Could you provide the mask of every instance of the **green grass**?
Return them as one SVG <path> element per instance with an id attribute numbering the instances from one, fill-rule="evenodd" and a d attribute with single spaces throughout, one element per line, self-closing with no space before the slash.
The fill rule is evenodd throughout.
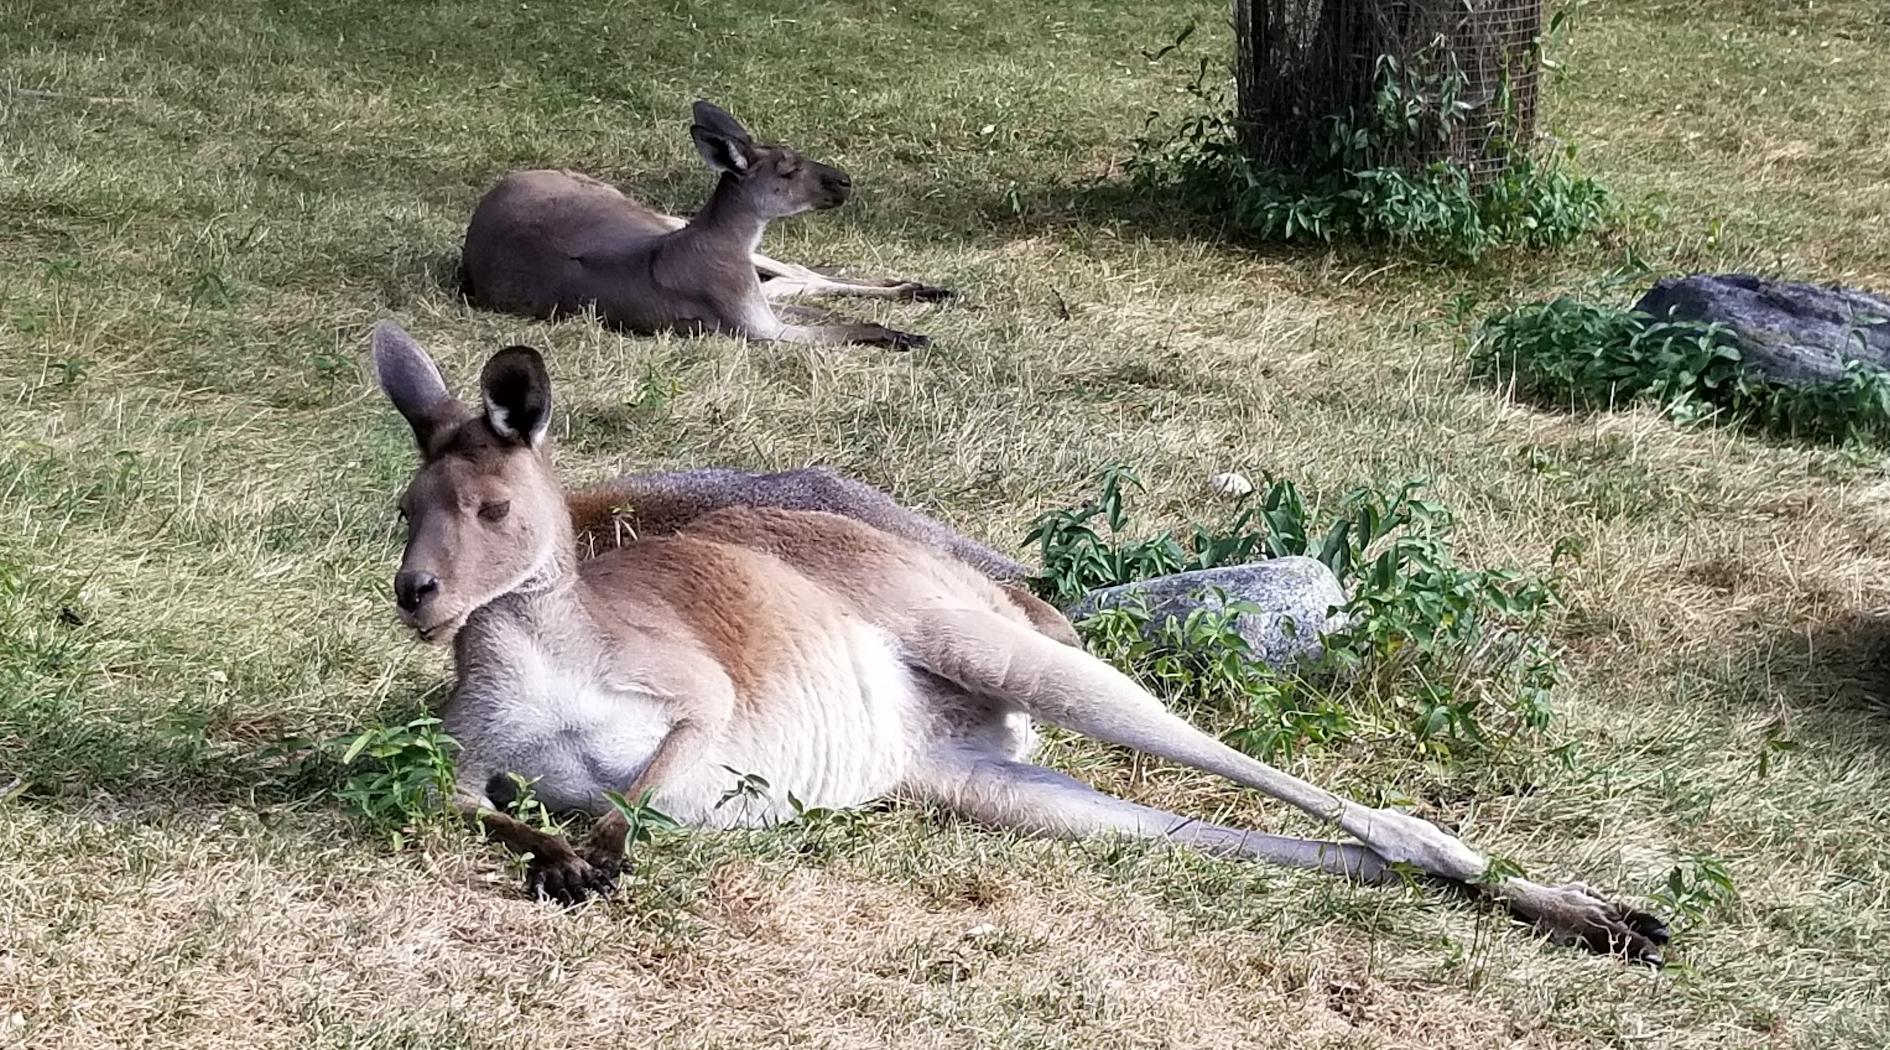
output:
<path id="1" fill-rule="evenodd" d="M 1195 18 L 1194 54 L 1229 53 L 1218 4 L 783 4 L 11 2 L 0 20 L 0 802 L 0 1039 L 25 1046 L 1147 1046 L 1874 1046 L 1888 1041 L 1890 676 L 1883 661 L 1890 555 L 1880 459 L 1674 425 L 1647 408 L 1589 418 L 1538 412 L 1465 379 L 1466 322 L 1500 303 L 1552 296 L 1622 267 L 1751 268 L 1890 288 L 1887 17 L 1876 0 L 1708 5 L 1629 0 L 1584 5 L 1547 113 L 1627 214 L 1599 245 L 1552 257 L 1498 254 L 1467 270 L 1356 250 L 1233 248 L 1194 218 L 1119 193 L 1123 164 L 1148 112 L 1186 105 L 1172 70 L 1141 57 Z M 835 465 L 1012 550 L 1037 512 L 1081 501 L 1101 465 L 1127 461 L 1150 486 L 1139 513 L 1164 526 L 1211 516 L 1210 473 L 1288 476 L 1315 500 L 1423 475 L 1458 516 L 1453 550 L 1466 567 L 1543 569 L 1564 536 L 1586 552 L 1566 573 L 1555 725 L 1575 761 L 1509 793 L 1419 793 L 1416 808 L 1535 873 L 1681 900 L 1701 911 L 1659 976 L 1548 947 L 1478 909 L 1173 854 L 1029 842 L 894 806 L 839 827 L 661 839 L 626 900 L 565 915 L 521 899 L 509 862 L 457 830 L 426 830 L 404 851 L 343 814 L 333 775 L 273 752 L 279 741 L 409 722 L 438 694 L 447 661 L 401 636 L 387 602 L 410 442 L 359 370 L 367 327 L 384 316 L 406 323 L 462 385 L 489 351 L 514 340 L 545 348 L 559 386 L 563 470 L 572 481 L 665 464 Z M 463 223 L 478 192 L 509 167 L 561 164 L 622 182 L 668 208 L 693 207 L 709 182 L 685 136 L 686 105 L 697 94 L 856 176 L 856 201 L 769 234 L 779 255 L 959 287 L 959 303 L 868 309 L 937 340 L 913 355 L 610 335 L 582 322 L 545 326 L 468 311 L 447 287 Z M 1060 740 L 1051 757 L 1112 791 L 1213 818 L 1297 831 L 1303 823 L 1205 777 Z M 1295 759 L 1294 770 L 1367 797 L 1401 790 L 1409 739 L 1389 737 Z M 1699 856 L 1724 864 L 1738 895 L 1721 900 Z"/>

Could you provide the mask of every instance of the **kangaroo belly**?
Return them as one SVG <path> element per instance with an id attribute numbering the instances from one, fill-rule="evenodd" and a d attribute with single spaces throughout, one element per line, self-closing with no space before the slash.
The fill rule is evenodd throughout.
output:
<path id="1" fill-rule="evenodd" d="M 676 780 L 661 796 L 678 818 L 706 826 L 756 826 L 794 819 L 797 809 L 852 807 L 873 801 L 894 792 L 912 767 L 916 748 L 921 747 L 928 723 L 914 677 L 892 645 L 878 630 L 855 624 L 834 638 L 804 650 L 793 669 L 750 700 L 708 759 Z"/>
<path id="2" fill-rule="evenodd" d="M 793 819 L 798 808 L 838 808 L 864 804 L 891 793 L 913 766 L 916 749 L 935 732 L 936 712 L 891 642 L 875 629 L 855 622 L 802 646 L 762 687 L 743 699 L 727 729 L 690 765 L 669 770 L 654 790 L 653 806 L 686 823 L 717 827 L 757 826 Z M 512 773 L 531 781 L 535 796 L 552 809 L 607 812 L 606 792 L 626 790 L 652 759 L 672 727 L 665 705 L 653 696 L 610 686 L 600 676 L 561 669 L 535 651 L 522 654 L 518 687 L 500 703 L 459 704 L 445 712 L 446 730 L 462 743 L 461 776 L 476 787 Z"/>

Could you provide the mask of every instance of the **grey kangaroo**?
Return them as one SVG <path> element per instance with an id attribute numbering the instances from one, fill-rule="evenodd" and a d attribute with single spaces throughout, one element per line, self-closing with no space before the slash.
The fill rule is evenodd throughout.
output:
<path id="1" fill-rule="evenodd" d="M 812 307 L 781 304 L 780 299 L 821 294 L 932 301 L 948 298 L 951 292 L 910 281 L 861 281 L 841 279 L 757 254 L 763 231 L 772 219 L 840 206 L 852 193 L 848 173 L 808 158 L 787 146 L 759 144 L 730 114 L 707 102 L 697 101 L 691 133 L 701 157 L 721 175 L 713 194 L 692 220 L 659 213 L 601 181 L 567 170 L 533 170 L 510 173 L 480 199 L 467 228 L 461 267 L 462 293 L 477 306 L 537 318 L 579 313 L 593 307 L 607 324 L 636 332 L 718 332 L 749 339 L 809 343 L 860 343 L 903 349 L 925 346 L 928 338 L 866 322 L 848 320 Z"/>
<path id="2" fill-rule="evenodd" d="M 607 796 L 642 799 L 692 826 L 755 826 L 794 818 L 797 803 L 839 809 L 890 797 L 933 804 L 993 825 L 1060 837 L 1129 836 L 1372 882 L 1418 880 L 1491 899 L 1558 939 L 1657 963 L 1667 930 L 1659 921 L 1577 884 L 1550 886 L 1503 874 L 1464 842 L 1420 818 L 1347 800 L 1235 750 L 1192 725 L 1112 666 L 1044 629 L 1015 593 L 932 547 L 833 513 L 735 506 L 699 514 L 678 533 L 640 538 L 580 559 L 568 500 L 552 466 L 552 383 L 536 350 L 508 346 L 485 364 L 478 407 L 455 399 L 431 358 L 399 328 L 383 322 L 373 336 L 374 369 L 389 400 L 411 425 L 422 460 L 401 501 L 409 535 L 394 589 L 402 620 L 423 640 L 453 640 L 457 682 L 440 715 L 459 743 L 457 804 L 509 847 L 530 854 L 528 885 L 566 903 L 610 891 L 624 858 L 630 821 Z M 1314 841 L 1225 826 L 1116 798 L 1031 761 L 1039 721 L 1213 773 L 1291 805 L 1350 836 L 1350 841 Z M 587 811 L 601 818 L 576 845 L 497 810 L 509 773 L 534 779 L 547 806 Z M 766 778 L 767 790 L 727 806 L 730 768 Z"/>

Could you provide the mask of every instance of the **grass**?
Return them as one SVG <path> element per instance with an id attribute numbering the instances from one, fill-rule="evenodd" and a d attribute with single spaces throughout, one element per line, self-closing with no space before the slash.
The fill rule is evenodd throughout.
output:
<path id="1" fill-rule="evenodd" d="M 1890 839 L 1885 464 L 1874 454 L 1675 427 L 1648 408 L 1579 419 L 1530 410 L 1464 378 L 1460 339 L 1483 306 L 1552 295 L 1620 267 L 1749 268 L 1890 288 L 1882 4 L 1618 1 L 1583 6 L 1548 113 L 1628 214 L 1600 246 L 1554 257 L 1500 254 L 1468 270 L 1328 249 L 1237 250 L 1199 220 L 1092 186 L 1118 174 L 1148 111 L 1185 103 L 1169 70 L 1141 57 L 1197 18 L 1199 54 L 1228 53 L 1217 4 L 782 4 L 17 2 L 0 27 L 0 763 L 0 1039 L 20 1046 L 503 1047 L 636 1042 L 655 1046 L 1872 1046 L 1889 1039 Z M 1102 464 L 1128 461 L 1150 486 L 1141 512 L 1171 525 L 1208 514 L 1207 475 L 1289 476 L 1315 498 L 1424 475 L 1459 517 L 1454 549 L 1466 566 L 1542 568 L 1565 535 L 1586 552 L 1567 572 L 1556 724 L 1576 760 L 1515 792 L 1417 797 L 1417 808 L 1532 871 L 1682 900 L 1700 912 L 1661 975 L 1550 948 L 1478 910 L 1192 857 L 1018 840 L 901 807 L 814 829 L 659 839 L 627 900 L 564 915 L 520 898 L 509 862 L 457 830 L 425 830 L 403 851 L 342 815 L 332 776 L 280 756 L 277 743 L 411 721 L 438 694 L 446 656 L 401 637 L 386 601 L 409 441 L 358 368 L 368 325 L 386 315 L 403 320 L 464 384 L 493 347 L 523 340 L 545 348 L 561 387 L 562 468 L 574 481 L 663 464 L 836 465 L 1012 550 L 1037 512 L 1079 502 Z M 854 174 L 860 193 L 844 210 L 781 224 L 769 242 L 785 256 L 956 285 L 960 303 L 870 309 L 937 338 L 914 355 L 614 336 L 578 321 L 546 327 L 468 311 L 446 288 L 462 224 L 478 192 L 507 167 L 560 164 L 614 179 L 683 209 L 707 187 L 683 130 L 697 93 Z M 1205 816 L 1291 830 L 1299 823 L 1207 778 L 1061 740 L 1051 757 L 1113 791 Z M 1298 771 L 1365 796 L 1399 790 L 1399 739 L 1295 760 Z"/>

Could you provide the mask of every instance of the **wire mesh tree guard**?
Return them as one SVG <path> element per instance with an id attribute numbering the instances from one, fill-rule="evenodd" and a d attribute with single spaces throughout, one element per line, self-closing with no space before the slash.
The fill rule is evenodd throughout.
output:
<path id="1" fill-rule="evenodd" d="M 1335 120 L 1357 123 L 1371 113 L 1388 83 L 1401 101 L 1422 109 L 1427 133 L 1373 143 L 1373 164 L 1418 169 L 1439 161 L 1458 163 L 1476 184 L 1499 174 L 1517 152 L 1528 148 L 1535 132 L 1544 0 L 1233 0 L 1236 44 L 1237 125 L 1244 153 L 1263 169 L 1302 169 L 1331 155 Z"/>

